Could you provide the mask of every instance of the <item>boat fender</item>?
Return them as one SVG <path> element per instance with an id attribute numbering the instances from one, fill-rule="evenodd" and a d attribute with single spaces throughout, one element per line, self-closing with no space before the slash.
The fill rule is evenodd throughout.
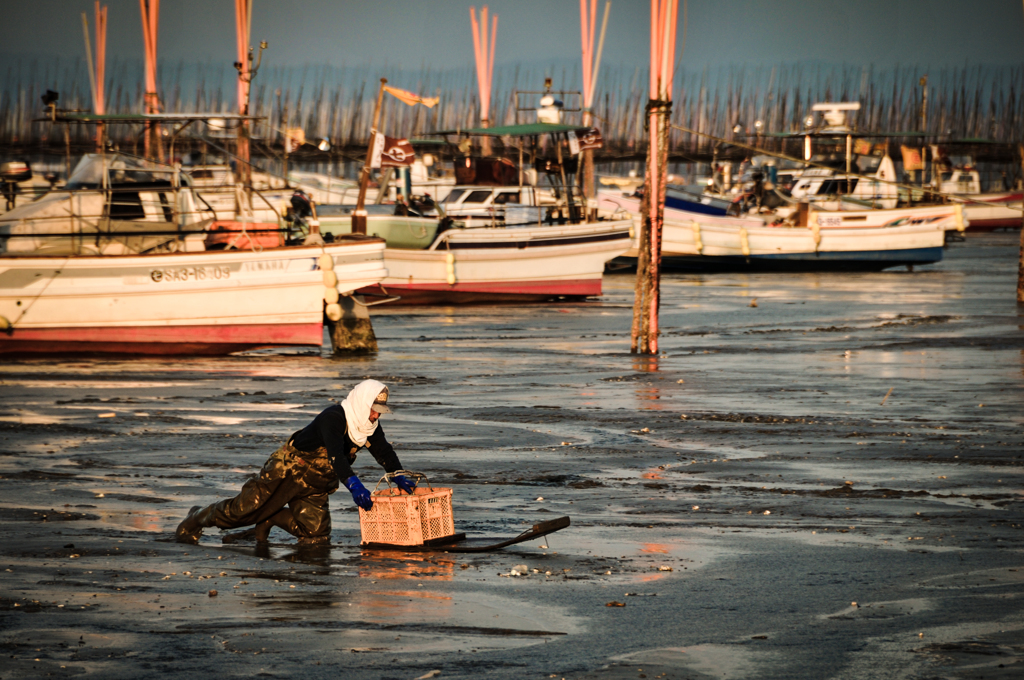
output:
<path id="1" fill-rule="evenodd" d="M 334 268 L 334 260 L 332 256 L 325 253 L 317 259 L 317 264 L 319 268 L 324 271 L 333 270 Z"/>
<path id="2" fill-rule="evenodd" d="M 821 239 L 820 226 L 817 214 L 812 211 L 808 211 L 808 225 L 812 233 L 812 237 L 815 245 L 815 252 L 817 252 L 820 245 Z"/>
<path id="3" fill-rule="evenodd" d="M 956 204 L 954 208 L 955 212 L 956 228 L 958 232 L 962 233 L 967 229 L 967 224 L 965 221 L 963 211 L 963 204 Z"/>
<path id="4" fill-rule="evenodd" d="M 455 270 L 455 262 L 454 253 L 450 252 L 446 252 L 446 263 L 447 283 L 450 285 L 454 285 L 456 281 Z"/>
<path id="5" fill-rule="evenodd" d="M 333 270 L 325 270 L 323 273 L 323 283 L 326 288 L 332 288 L 336 287 L 338 283 L 338 279 L 336 275 Z"/>
<path id="6" fill-rule="evenodd" d="M 742 254 L 746 257 L 750 257 L 750 250 L 748 238 L 748 233 L 745 227 L 741 227 L 739 234 L 741 243 L 741 250 Z"/>
<path id="7" fill-rule="evenodd" d="M 332 321 L 339 321 L 342 317 L 342 309 L 339 303 L 326 304 L 325 313 L 328 319 Z"/>
<path id="8" fill-rule="evenodd" d="M 332 287 L 326 287 L 324 290 L 324 300 L 329 304 L 334 304 L 338 303 L 339 297 L 339 293 L 337 289 Z"/>
<path id="9" fill-rule="evenodd" d="M 0 332 L 5 332 L 8 336 L 13 335 L 14 328 L 12 323 L 5 317 L 0 314 Z"/>
<path id="10" fill-rule="evenodd" d="M 701 236 L 700 224 L 695 220 L 691 222 L 691 226 L 694 238 L 694 243 L 697 254 L 702 255 L 703 247 Z"/>

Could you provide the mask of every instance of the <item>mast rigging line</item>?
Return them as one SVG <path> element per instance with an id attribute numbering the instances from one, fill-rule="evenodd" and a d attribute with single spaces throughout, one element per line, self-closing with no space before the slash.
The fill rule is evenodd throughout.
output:
<path id="1" fill-rule="evenodd" d="M 835 171 L 834 167 L 802 159 L 777 152 L 773 152 L 739 142 L 727 140 L 707 133 L 703 133 L 680 125 L 670 124 L 670 128 L 710 139 L 714 141 L 752 151 L 759 155 L 764 155 L 794 162 L 810 167 L 825 169 Z M 918 191 L 948 199 L 955 202 L 985 205 L 992 205 L 991 203 L 958 195 L 945 193 L 931 188 L 920 187 L 899 182 L 853 172 L 839 171 L 848 176 L 891 185 L 913 191 Z M 1021 208 L 1006 207 L 1024 212 L 1024 203 Z"/>

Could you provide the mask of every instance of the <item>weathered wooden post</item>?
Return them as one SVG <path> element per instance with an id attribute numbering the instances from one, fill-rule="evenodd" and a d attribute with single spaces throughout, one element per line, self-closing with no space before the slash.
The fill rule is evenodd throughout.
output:
<path id="1" fill-rule="evenodd" d="M 379 91 L 375 106 L 373 121 L 370 132 L 365 162 L 361 172 L 357 204 L 352 216 L 352 234 L 366 234 L 367 224 L 367 214 L 365 208 L 365 199 L 370 176 L 377 131 L 385 86 L 387 82 L 387 78 L 381 78 Z M 381 186 L 379 191 L 384 192 L 387 187 Z"/>
<path id="2" fill-rule="evenodd" d="M 1024 201 L 1022 201 L 1022 221 L 1020 239 L 1020 245 L 1018 275 L 1017 290 L 1016 294 L 1018 303 L 1024 303 Z M 1019 144 L 1018 149 L 1021 159 L 1022 185 L 1024 187 L 1024 144 Z"/>
<path id="3" fill-rule="evenodd" d="M 668 133 L 674 63 L 678 0 L 651 0 L 651 42 L 650 97 L 647 107 L 649 141 L 642 210 L 634 309 L 634 318 L 631 351 L 646 354 L 658 354 L 661 246 L 665 195 L 667 184 Z"/>

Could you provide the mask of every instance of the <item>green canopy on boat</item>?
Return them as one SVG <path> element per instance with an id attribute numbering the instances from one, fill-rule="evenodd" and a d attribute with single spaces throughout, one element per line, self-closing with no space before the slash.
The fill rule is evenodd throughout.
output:
<path id="1" fill-rule="evenodd" d="M 440 135 L 451 135 L 455 134 L 493 136 L 510 136 L 517 137 L 532 136 L 586 129 L 586 126 L 535 122 L 526 124 L 502 126 L 486 128 L 473 128 L 458 130 L 439 131 L 429 134 Z"/>

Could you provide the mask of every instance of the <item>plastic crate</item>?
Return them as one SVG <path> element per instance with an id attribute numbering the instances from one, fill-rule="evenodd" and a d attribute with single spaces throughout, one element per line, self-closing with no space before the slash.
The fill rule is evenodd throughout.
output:
<path id="1" fill-rule="evenodd" d="M 372 493 L 373 505 L 371 511 L 359 510 L 362 544 L 420 545 L 455 534 L 452 507 L 452 488 L 417 487 L 411 496 L 396 488 L 376 490 Z"/>

